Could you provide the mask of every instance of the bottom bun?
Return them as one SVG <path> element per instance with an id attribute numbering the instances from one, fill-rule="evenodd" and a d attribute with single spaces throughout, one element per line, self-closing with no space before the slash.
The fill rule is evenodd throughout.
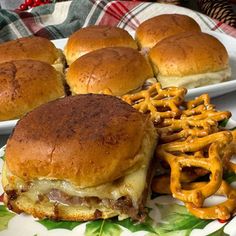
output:
<path id="1" fill-rule="evenodd" d="M 166 87 L 176 86 L 179 87 L 184 87 L 188 89 L 214 84 L 216 84 L 225 81 L 229 79 L 231 75 L 231 70 L 232 69 L 228 68 L 223 70 L 215 72 L 211 72 L 200 74 L 184 76 L 180 77 L 174 76 L 164 76 L 158 75 L 157 78 L 158 80 L 161 84 L 163 88 Z"/>
<path id="2" fill-rule="evenodd" d="M 96 209 L 89 209 L 84 207 L 78 206 L 68 206 L 58 203 L 48 202 L 50 201 L 44 202 L 40 202 L 36 203 L 27 197 L 23 195 L 18 197 L 16 200 L 12 200 L 9 196 L 5 194 L 4 197 L 4 201 L 9 209 L 17 213 L 27 212 L 29 214 L 37 218 L 42 219 L 48 218 L 55 220 L 78 221 L 86 221 L 100 219 L 105 219 L 113 217 L 119 215 L 119 211 L 115 211 L 111 209 L 104 208 Z M 127 219 L 127 216 L 123 217 Z"/>

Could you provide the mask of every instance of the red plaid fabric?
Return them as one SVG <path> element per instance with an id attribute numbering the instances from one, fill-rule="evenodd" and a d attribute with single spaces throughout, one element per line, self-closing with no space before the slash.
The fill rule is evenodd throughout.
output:
<path id="1" fill-rule="evenodd" d="M 230 35 L 231 36 L 236 37 L 236 29 L 212 19 L 200 13 L 181 7 L 173 5 L 148 2 L 128 1 L 90 0 L 83 1 L 73 0 L 75 1 L 60 2 L 37 7 L 30 12 L 9 11 L 1 9 L 0 12 L 0 42 L 2 42 L 21 37 L 33 35 L 41 36 L 51 39 L 65 38 L 75 31 L 82 27 L 96 24 L 117 26 L 125 29 L 134 34 L 135 30 L 141 22 L 158 15 L 168 13 L 176 13 L 188 15 L 196 20 L 204 31 L 212 30 Z"/>

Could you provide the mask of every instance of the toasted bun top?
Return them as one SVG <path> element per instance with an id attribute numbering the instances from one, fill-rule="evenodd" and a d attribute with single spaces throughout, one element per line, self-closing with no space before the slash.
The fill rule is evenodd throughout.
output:
<path id="1" fill-rule="evenodd" d="M 213 72 L 225 69 L 229 66 L 229 58 L 226 50 L 223 44 L 219 40 L 212 36 L 208 34 L 199 32 L 189 32 L 173 36 L 163 40 L 150 50 L 149 56 L 152 63 L 158 73 L 163 76 L 182 76 L 209 72 Z"/>
<path id="2" fill-rule="evenodd" d="M 25 37 L 0 44 L 0 63 L 7 62 L 13 60 L 31 59 L 46 62 L 52 64 L 61 56 L 59 51 L 58 50 L 51 41 L 45 38 L 39 37 Z"/>
<path id="3" fill-rule="evenodd" d="M 140 47 L 141 48 L 152 48 L 157 43 L 165 38 L 181 33 L 186 32 L 193 31 L 197 31 L 197 32 L 201 31 L 200 27 L 194 19 L 186 15 L 174 14 L 164 14 L 149 19 L 140 24 L 141 25 L 137 28 L 136 35 L 136 40 L 137 40 Z"/>
<path id="4" fill-rule="evenodd" d="M 117 46 L 129 47 L 137 49 L 137 45 L 133 38 L 129 34 L 128 32 L 123 29 L 117 27 L 109 26 L 93 25 L 95 26 L 90 26 L 79 30 L 72 34 L 69 38 L 67 44 L 65 48 L 65 53 L 67 61 L 69 65 L 78 58 L 83 55 L 87 53 L 101 48 Z"/>
<path id="5" fill-rule="evenodd" d="M 19 118 L 27 112 L 42 104 L 55 99 L 59 97 L 64 96 L 64 88 L 62 80 L 62 75 L 58 72 L 50 65 L 44 62 L 29 60 L 19 60 L 17 61 L 13 61 L 0 64 L 0 120 L 6 120 L 10 119 Z"/>
<path id="6" fill-rule="evenodd" d="M 7 143 L 6 152 L 6 162 L 9 169 L 13 174 L 27 181 L 36 178 L 61 179 L 69 181 L 80 187 L 96 186 L 105 183 L 110 182 L 122 176 L 133 168 L 141 160 L 136 155 L 140 148 L 144 134 L 145 126 L 151 122 L 147 117 L 116 97 L 105 95 L 86 94 L 82 95 L 66 97 L 43 105 L 24 116 L 17 124 L 13 133 Z"/>
<path id="7" fill-rule="evenodd" d="M 73 93 L 77 94 L 94 93 L 98 93 L 106 89 L 110 90 L 113 95 L 122 95 L 127 93 L 142 86 L 145 80 L 153 76 L 153 73 L 151 67 L 145 58 L 136 50 L 131 48 L 123 47 L 114 47 L 112 48 L 105 48 L 94 51 L 87 54 L 83 56 L 78 59 L 70 66 L 67 74 L 66 79 Z"/>

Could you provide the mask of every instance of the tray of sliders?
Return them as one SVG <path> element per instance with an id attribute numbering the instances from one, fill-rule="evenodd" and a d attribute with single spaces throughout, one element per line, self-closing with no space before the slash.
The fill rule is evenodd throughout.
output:
<path id="1" fill-rule="evenodd" d="M 191 18 L 184 15 L 170 14 L 152 18 L 142 23 L 136 32 L 136 41 L 123 29 L 107 26 L 90 26 L 73 33 L 70 38 L 52 42 L 43 38 L 36 37 L 24 38 L 8 42 L 0 45 L 0 55 L 4 52 L 5 57 L 0 60 L 1 100 L 0 119 L 4 122 L 13 122 L 10 129 L 14 128 L 6 144 L 0 151 L 1 186 L 0 191 L 0 235 L 87 235 L 165 235 L 235 235 L 236 211 L 236 140 L 236 122 L 232 120 L 230 111 L 218 111 L 211 102 L 210 95 L 217 96 L 223 91 L 211 90 L 210 86 L 222 86 L 230 82 L 230 92 L 234 81 L 229 79 L 234 69 L 229 64 L 234 60 L 232 51 L 227 41 L 227 37 L 220 34 L 211 35 L 200 31 L 198 24 Z M 153 27 L 156 23 L 159 27 Z"/>
<path id="2" fill-rule="evenodd" d="M 70 92 L 81 93 L 85 93 L 84 84 L 89 81 L 82 82 L 74 87 L 73 80 L 69 76 L 65 76 L 68 67 L 77 59 L 84 54 L 101 48 L 118 46 L 125 47 L 129 47 L 140 51 L 148 60 L 151 64 L 153 72 L 140 75 L 135 80 L 134 84 L 119 94 L 130 92 L 140 89 L 147 80 L 150 83 L 160 81 L 163 87 L 172 86 L 183 86 L 189 89 L 186 97 L 193 98 L 207 92 L 212 98 L 235 90 L 236 86 L 236 40 L 227 35 L 211 31 L 204 33 L 200 32 L 200 26 L 191 18 L 185 15 L 171 14 L 165 14 L 150 19 L 143 22 L 131 36 L 125 30 L 118 28 L 106 26 L 93 27 L 93 26 L 84 28 L 72 34 L 69 38 L 54 40 L 50 42 L 46 39 L 38 37 L 26 38 L 11 41 L 0 45 L 0 64 L 16 60 L 27 60 L 16 67 L 22 67 L 16 75 L 24 74 L 24 78 L 20 87 L 15 83 L 6 83 L 5 76 L 1 76 L 1 110 L 3 110 L 3 114 L 0 113 L 0 134 L 9 134 L 12 130 L 16 123 L 18 118 L 28 111 L 41 104 L 61 96 L 65 96 L 65 92 L 62 91 L 62 86 L 66 84 L 67 88 L 70 87 Z M 43 70 L 39 66 L 44 67 L 41 63 L 31 69 L 31 60 L 45 62 L 54 67 L 57 71 L 62 72 L 63 85 L 56 79 L 57 75 L 48 66 Z M 107 87 L 105 83 L 97 88 L 92 88 L 93 84 L 93 79 L 85 92 L 97 92 Z M 72 67 L 74 67 L 78 64 L 83 67 L 83 59 L 78 62 L 74 63 Z M 0 71 L 5 71 L 8 65 L 4 64 L 0 69 Z M 90 65 L 89 71 L 93 65 L 87 57 L 88 63 Z M 133 75 L 137 74 L 138 69 L 134 69 Z M 38 73 L 38 69 L 44 71 L 44 73 Z M 128 80 L 134 80 L 127 74 Z M 50 77 L 51 81 L 47 82 L 47 77 Z M 34 83 L 29 83 L 29 80 L 34 81 Z M 56 92 L 52 87 L 57 87 Z M 78 89 L 75 87 L 81 87 L 84 89 Z M 80 81 L 86 80 L 83 77 Z M 126 70 L 125 67 L 120 70 Z M 11 75 L 8 75 L 11 81 Z M 37 79 L 31 79 L 32 76 Z M 22 97 L 21 94 L 27 94 Z M 33 90 L 30 88 L 38 88 Z"/>

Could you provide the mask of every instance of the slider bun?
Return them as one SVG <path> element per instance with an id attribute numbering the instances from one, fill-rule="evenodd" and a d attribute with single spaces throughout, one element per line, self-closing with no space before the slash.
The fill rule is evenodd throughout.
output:
<path id="1" fill-rule="evenodd" d="M 105 48 L 94 51 L 87 54 L 83 56 L 78 59 L 69 67 L 68 72 L 66 76 L 67 83 L 68 83 L 73 94 L 78 94 L 95 93 L 99 93 L 107 89 L 111 91 L 113 95 L 122 95 L 127 93 L 133 90 L 140 88 L 147 79 L 153 76 L 152 68 L 144 57 L 136 50 L 131 48 L 123 47 L 112 47 L 110 48 Z"/>
<path id="2" fill-rule="evenodd" d="M 146 155 L 136 155 L 141 147 L 147 125 L 152 122 L 147 117 L 116 97 L 106 95 L 92 94 L 86 94 L 62 98 L 43 105 L 24 116 L 17 124 L 12 135 L 8 140 L 6 150 L 6 163 L 10 172 L 26 181 L 39 178 L 66 180 L 74 184 L 78 187 L 91 187 L 110 182 L 123 176 L 141 165 L 142 159 Z"/>
<path id="3" fill-rule="evenodd" d="M 140 24 L 136 31 L 136 39 L 140 48 L 152 48 L 157 43 L 165 38 L 181 33 L 186 32 L 193 31 L 197 32 L 201 31 L 200 27 L 194 19 L 186 15 L 174 14 L 164 14 L 149 19 Z"/>
<path id="4" fill-rule="evenodd" d="M 29 111 L 42 104 L 55 99 L 59 97 L 64 96 L 64 90 L 61 73 L 57 72 L 52 66 L 44 62 L 29 60 L 20 60 L 16 61 L 13 61 L 0 64 L 0 120 L 6 120 L 18 118 L 22 116 Z"/>
<path id="5" fill-rule="evenodd" d="M 40 37 L 36 37 L 32 36 L 34 37 L 27 37 L 14 40 L 10 41 L 0 44 L 0 63 L 2 63 L 14 60 L 21 60 L 28 59 L 42 61 L 50 64 L 54 66 L 57 70 L 62 72 L 63 70 L 64 57 L 61 51 L 62 50 L 57 49 L 51 41 L 45 38 Z"/>
<path id="6" fill-rule="evenodd" d="M 123 29 L 117 27 L 107 26 L 96 25 L 94 26 L 90 26 L 79 30 L 72 34 L 69 38 L 66 46 L 64 51 L 65 51 L 66 58 L 69 65 L 78 58 L 83 55 L 87 53 L 101 48 L 119 46 L 125 47 L 129 47 L 137 49 L 136 41 L 130 36 L 128 32 Z"/>
<path id="7" fill-rule="evenodd" d="M 184 76 L 197 74 L 211 72 L 215 72 L 229 68 L 229 58 L 226 50 L 223 44 L 219 40 L 212 36 L 208 34 L 199 32 L 189 32 L 173 36 L 163 40 L 150 50 L 149 57 L 153 66 L 155 73 L 162 76 Z"/>

